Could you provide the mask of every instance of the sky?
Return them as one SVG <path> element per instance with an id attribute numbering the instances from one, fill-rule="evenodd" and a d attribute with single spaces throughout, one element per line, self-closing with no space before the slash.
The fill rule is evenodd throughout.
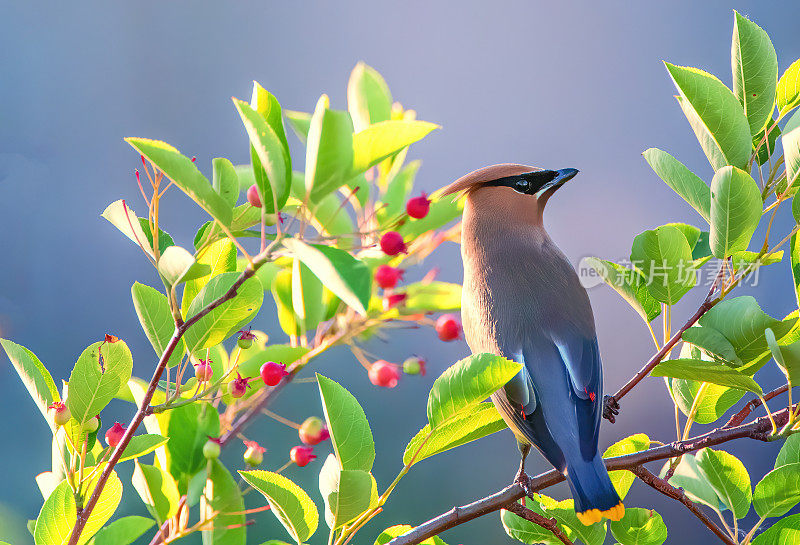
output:
<path id="1" fill-rule="evenodd" d="M 150 267 L 133 246 L 99 216 L 108 203 L 123 198 L 140 210 L 133 174 L 139 158 L 122 140 L 126 135 L 163 139 L 198 159 L 199 168 L 209 173 L 212 158 L 222 156 L 239 163 L 247 161 L 247 140 L 229 97 L 248 98 L 253 80 L 259 81 L 289 109 L 309 111 L 324 91 L 335 108 L 345 108 L 346 81 L 353 66 L 362 60 L 382 72 L 397 101 L 443 127 L 413 148 L 409 158 L 422 159 L 417 188 L 431 192 L 469 171 L 492 163 L 517 162 L 555 169 L 574 166 L 582 173 L 549 201 L 545 222 L 550 234 L 574 264 L 587 255 L 616 260 L 627 258 L 635 234 L 674 220 L 701 225 L 702 219 L 655 176 L 640 155 L 648 147 L 664 148 L 709 182 L 712 172 L 678 106 L 662 60 L 704 68 L 730 84 L 730 43 L 734 8 L 768 31 L 776 48 L 781 72 L 800 55 L 796 2 L 673 1 L 668 3 L 503 1 L 489 2 L 309 2 L 92 2 L 49 4 L 0 2 L 0 327 L 0 335 L 31 348 L 59 379 L 65 379 L 80 352 L 104 332 L 112 332 L 131 345 L 136 373 L 148 376 L 154 361 L 129 299 L 133 281 L 156 282 Z M 389 361 L 403 361 L 410 350 L 428 358 L 431 372 L 425 379 L 408 379 L 392 391 L 374 388 L 344 349 L 320 360 L 319 369 L 342 381 L 363 403 L 379 445 L 375 473 L 380 487 L 388 484 L 399 469 L 403 446 L 425 422 L 425 397 L 436 374 L 469 352 L 464 342 L 440 344 L 430 330 L 407 331 L 369 348 Z M 373 535 L 395 522 L 413 524 L 504 487 L 516 471 L 516 450 L 510 433 L 505 432 L 422 463 L 405 479 L 384 514 L 366 530 Z M 4 355 L 0 357 L 0 461 L 0 512 L 15 522 L 0 532 L 20 531 L 14 543 L 31 541 L 18 524 L 36 516 L 42 500 L 32 478 L 50 465 L 48 431 Z M 615 390 L 651 356 L 653 343 L 639 318 L 612 290 L 602 286 L 590 289 L 605 368 L 606 390 Z M 649 379 L 626 398 L 618 424 L 602 426 L 601 448 L 626 435 L 646 430 L 655 441 L 674 438 L 670 404 L 661 379 Z M 796 307 L 787 263 L 765 273 L 752 293 L 771 316 L 782 317 Z M 670 526 L 671 537 L 694 537 L 706 531 L 679 507 L 636 484 L 627 504 L 658 509 Z M 190 246 L 195 228 L 206 219 L 186 197 L 174 191 L 167 197 L 167 229 L 180 245 Z M 448 543 L 509 543 L 495 514 L 467 524 L 442 536 Z M 280 398 L 274 409 L 298 420 L 321 411 L 313 387 Z M 461 281 L 458 247 L 451 243 L 426 262 L 418 275 L 437 265 L 444 280 Z M 768 469 L 777 446 L 740 443 L 733 450 L 760 476 Z M 275 439 L 274 465 L 286 458 L 279 445 L 292 440 L 290 432 L 263 421 L 252 432 Z M 676 321 L 691 314 L 704 294 L 698 289 L 675 309 Z M 309 467 L 290 474 L 315 494 L 317 473 Z M 132 407 L 117 403 L 109 409 L 112 416 L 126 422 Z M 254 325 L 282 338 L 267 312 Z M 121 512 L 136 512 L 138 499 L 130 488 Z M 266 535 L 280 535 L 273 519 L 260 518 Z M 530 472 L 548 469 L 543 459 L 531 456 Z M 302 146 L 291 136 L 296 165 L 302 166 Z M 781 213 L 775 226 L 787 231 L 790 219 Z M 552 493 L 562 499 L 567 491 L 557 487 Z M 766 382 L 778 380 L 765 371 Z"/>

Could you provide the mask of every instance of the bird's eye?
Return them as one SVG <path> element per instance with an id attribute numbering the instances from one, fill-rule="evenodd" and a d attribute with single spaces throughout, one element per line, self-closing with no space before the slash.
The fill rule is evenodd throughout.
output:
<path id="1" fill-rule="evenodd" d="M 516 180 L 514 184 L 514 189 L 521 193 L 525 193 L 529 190 L 530 186 L 530 181 L 524 178 L 519 178 L 521 179 Z"/>

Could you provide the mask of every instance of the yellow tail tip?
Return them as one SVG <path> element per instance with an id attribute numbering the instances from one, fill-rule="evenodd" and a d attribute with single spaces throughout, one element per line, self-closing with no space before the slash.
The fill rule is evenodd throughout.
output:
<path id="1" fill-rule="evenodd" d="M 624 516 L 625 510 L 624 504 L 621 501 L 619 504 L 607 510 L 601 511 L 598 509 L 591 509 L 581 512 L 575 512 L 580 522 L 585 525 L 591 525 L 601 521 L 604 517 L 614 521 L 619 521 Z"/>

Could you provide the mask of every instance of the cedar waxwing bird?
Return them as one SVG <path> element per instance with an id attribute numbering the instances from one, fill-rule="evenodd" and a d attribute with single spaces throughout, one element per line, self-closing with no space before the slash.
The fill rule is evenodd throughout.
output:
<path id="1" fill-rule="evenodd" d="M 461 250 L 464 268 L 464 277 L 461 314 L 465 336 L 472 353 L 493 353 L 521 363 L 523 369 L 506 386 L 492 395 L 492 400 L 517 439 L 522 457 L 517 482 L 527 485 L 524 463 L 531 444 L 537 447 L 548 461 L 565 475 L 572 493 L 578 518 L 587 526 L 605 517 L 617 521 L 624 515 L 624 507 L 611 482 L 598 449 L 598 437 L 602 407 L 602 371 L 593 315 L 588 297 L 569 261 L 549 237 L 543 226 L 543 212 L 546 202 L 559 187 L 578 173 L 576 169 L 546 170 L 518 164 L 501 164 L 483 168 L 466 175 L 441 190 L 440 195 L 459 193 L 466 196 L 462 225 Z"/>

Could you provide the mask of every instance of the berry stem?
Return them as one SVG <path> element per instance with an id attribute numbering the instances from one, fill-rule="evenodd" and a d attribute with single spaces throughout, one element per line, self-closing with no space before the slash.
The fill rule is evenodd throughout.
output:
<path id="1" fill-rule="evenodd" d="M 266 408 L 261 409 L 261 413 L 285 425 L 298 430 L 301 428 L 301 425 L 297 423 L 283 417 L 273 412 Z"/>

